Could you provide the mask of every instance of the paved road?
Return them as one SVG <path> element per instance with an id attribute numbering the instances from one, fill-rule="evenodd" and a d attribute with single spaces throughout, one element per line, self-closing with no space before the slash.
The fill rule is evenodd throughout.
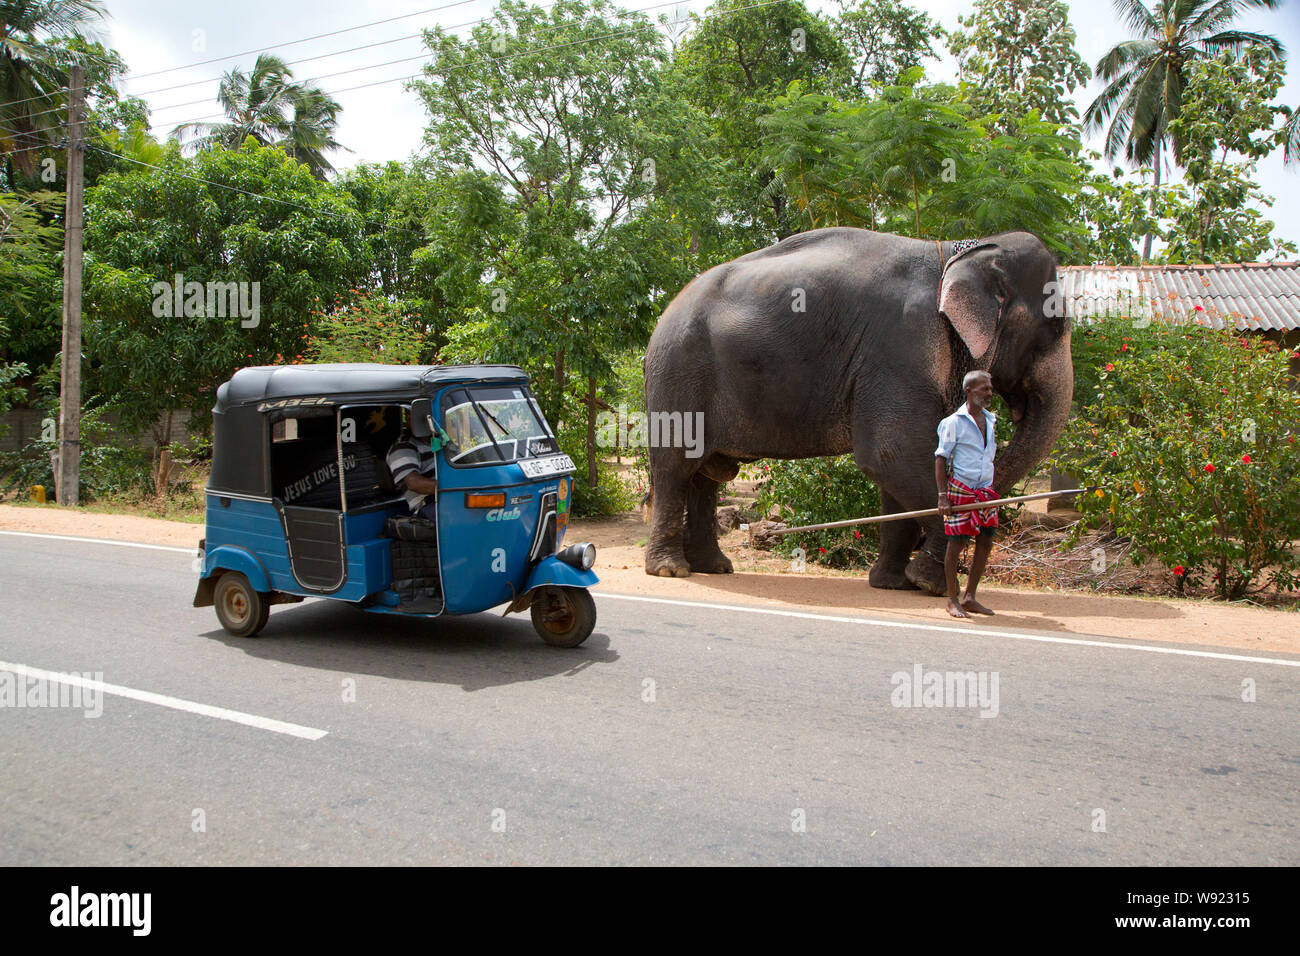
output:
<path id="1" fill-rule="evenodd" d="M 159 703 L 106 694 L 98 719 L 73 708 L 0 706 L 0 864 L 744 863 L 928 864 L 1300 864 L 1300 668 L 1281 663 L 1162 653 L 1111 646 L 1039 642 L 963 631 L 725 610 L 598 595 L 597 631 L 580 650 L 560 651 L 541 644 L 526 618 L 484 615 L 427 622 L 368 614 L 327 600 L 274 608 L 262 638 L 235 640 L 220 630 L 212 610 L 190 608 L 195 578 L 184 553 L 0 535 L 0 666 L 97 673 L 124 692 L 168 695 Z M 916 669 L 984 673 L 987 707 L 997 678 L 996 716 L 981 717 L 979 706 L 897 707 Z M 182 709 L 172 698 L 300 726 L 303 737 Z M 0 670 L 13 688 L 34 677 Z M 1243 702 L 1243 681 L 1253 682 L 1256 701 Z"/>

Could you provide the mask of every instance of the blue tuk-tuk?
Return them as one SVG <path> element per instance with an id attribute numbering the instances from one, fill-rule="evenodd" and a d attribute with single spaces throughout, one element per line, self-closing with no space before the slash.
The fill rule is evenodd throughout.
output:
<path id="1" fill-rule="evenodd" d="M 597 612 L 588 588 L 597 584 L 592 544 L 563 545 L 571 499 L 573 463 L 561 450 L 520 369 L 512 366 L 388 366 L 369 363 L 245 368 L 219 388 L 213 412 L 213 460 L 206 505 L 206 535 L 200 545 L 201 576 L 193 605 L 214 606 L 221 625 L 234 636 L 255 636 L 267 622 L 270 606 L 314 596 L 346 601 L 372 612 L 433 618 L 445 614 L 470 614 L 509 603 L 506 613 L 530 608 L 534 628 L 549 645 L 575 648 L 591 634 Z M 413 516 L 402 489 L 394 485 L 387 458 L 398 439 L 425 443 L 432 452 L 437 505 Z"/>

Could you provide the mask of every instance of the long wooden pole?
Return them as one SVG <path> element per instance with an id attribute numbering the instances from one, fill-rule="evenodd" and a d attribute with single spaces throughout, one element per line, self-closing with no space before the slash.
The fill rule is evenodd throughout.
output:
<path id="1" fill-rule="evenodd" d="M 75 66 L 71 69 L 66 177 L 65 232 L 61 369 L 59 466 L 56 483 L 58 504 L 76 506 L 79 502 L 79 469 L 80 447 L 82 250 L 84 155 L 83 146 L 84 82 L 83 67 Z"/>
<path id="2" fill-rule="evenodd" d="M 781 535 L 798 532 L 827 529 L 921 517 L 941 514 L 938 508 L 898 513 L 783 529 L 773 529 L 764 534 Z M 950 510 L 955 513 L 984 509 L 1003 505 L 1094 491 L 1096 487 L 1090 487 L 1046 492 L 1029 495 L 991 500 L 967 505 L 955 506 Z"/>

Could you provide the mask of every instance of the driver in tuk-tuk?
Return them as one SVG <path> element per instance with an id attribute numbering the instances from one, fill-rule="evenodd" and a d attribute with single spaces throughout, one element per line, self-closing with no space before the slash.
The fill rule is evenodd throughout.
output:
<path id="1" fill-rule="evenodd" d="M 429 438 L 414 436 L 410 426 L 410 410 L 405 410 L 403 414 L 403 430 L 385 457 L 395 488 L 402 491 L 411 513 L 430 520 L 436 520 L 436 456 Z"/>

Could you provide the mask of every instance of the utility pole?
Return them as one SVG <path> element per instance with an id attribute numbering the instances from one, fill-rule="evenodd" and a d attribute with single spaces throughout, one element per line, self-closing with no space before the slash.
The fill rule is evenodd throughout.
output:
<path id="1" fill-rule="evenodd" d="M 79 502 L 81 367 L 82 240 L 84 159 L 83 138 L 84 108 L 84 74 L 81 66 L 74 66 L 71 71 L 66 172 L 66 193 L 60 412 L 58 473 L 56 479 L 58 504 L 76 506 Z"/>

